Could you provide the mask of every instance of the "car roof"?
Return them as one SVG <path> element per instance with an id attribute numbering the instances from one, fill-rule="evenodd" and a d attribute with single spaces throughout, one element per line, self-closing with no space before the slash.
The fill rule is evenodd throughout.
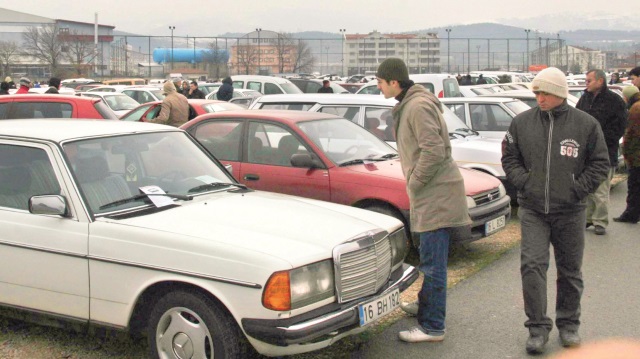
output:
<path id="1" fill-rule="evenodd" d="M 288 83 L 292 82 L 288 80 L 280 77 L 269 76 L 257 75 L 235 75 L 231 77 L 232 81 L 242 80 L 249 81 L 253 80 L 256 81 L 270 81 L 278 83 Z"/>
<path id="2" fill-rule="evenodd" d="M 438 99 L 443 103 L 460 102 L 471 103 L 483 103 L 510 102 L 516 100 L 508 97 L 480 96 L 475 97 L 461 97 L 441 98 Z"/>
<path id="3" fill-rule="evenodd" d="M 127 134 L 141 132 L 177 129 L 174 127 L 150 123 L 111 120 L 65 119 L 22 119 L 20 120 L 2 120 L 2 133 L 0 137 L 6 136 L 48 140 L 58 142 L 73 139 L 96 136 L 116 134 Z"/>
<path id="4" fill-rule="evenodd" d="M 319 94 L 308 93 L 304 94 L 283 94 L 265 95 L 258 98 L 256 102 L 265 103 L 272 103 L 293 102 L 308 103 L 310 102 L 323 104 L 356 105 L 392 106 L 396 104 L 398 100 L 392 99 L 386 99 L 380 95 L 332 94 Z"/>
<path id="5" fill-rule="evenodd" d="M 530 90 L 506 90 L 506 91 L 494 93 L 490 95 L 480 95 L 477 97 L 511 97 L 516 96 L 520 97 L 535 98 L 535 94 Z"/>
<path id="6" fill-rule="evenodd" d="M 204 120 L 216 118 L 227 119 L 231 118 L 252 119 L 263 119 L 280 122 L 290 125 L 300 122 L 322 119 L 339 118 L 338 116 L 331 114 L 316 112 L 285 110 L 238 110 L 236 111 L 226 111 L 201 115 L 183 125 L 186 127 L 190 127 Z"/>
<path id="7" fill-rule="evenodd" d="M 10 102 L 14 101 L 19 102 L 35 102 L 47 100 L 48 101 L 60 101 L 64 102 L 83 101 L 98 102 L 102 100 L 95 98 L 83 97 L 75 95 L 53 94 L 46 94 L 30 93 L 28 94 L 15 94 L 8 96 L 0 96 L 0 102 Z M 23 101 L 28 100 L 30 101 Z"/>

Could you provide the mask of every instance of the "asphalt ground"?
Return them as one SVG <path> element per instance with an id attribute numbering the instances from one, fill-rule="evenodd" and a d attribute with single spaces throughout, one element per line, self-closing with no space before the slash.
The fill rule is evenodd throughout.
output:
<path id="1" fill-rule="evenodd" d="M 501 258 L 478 273 L 457 285 L 448 291 L 446 340 L 440 343 L 403 343 L 398 338 L 397 333 L 416 324 L 415 319 L 407 316 L 402 318 L 363 344 L 358 351 L 350 354 L 350 358 L 384 359 L 391 358 L 428 358 L 451 359 L 472 358 L 476 359 L 515 358 L 527 358 L 525 347 L 528 332 L 523 324 L 525 320 L 519 270 L 520 250 L 519 246 L 508 252 Z M 582 299 L 582 312 L 580 333 L 584 343 L 611 338 L 628 338 L 640 340 L 640 307 L 638 299 L 640 295 L 640 224 L 615 223 L 611 221 L 604 236 L 595 235 L 592 227 L 586 231 L 586 241 L 583 268 L 585 287 Z M 611 190 L 610 218 L 617 216 L 624 210 L 627 185 L 625 181 Z M 548 276 L 548 314 L 555 319 L 555 265 L 552 254 Z M 553 327 L 544 357 L 564 351 L 559 342 L 557 329 Z"/>

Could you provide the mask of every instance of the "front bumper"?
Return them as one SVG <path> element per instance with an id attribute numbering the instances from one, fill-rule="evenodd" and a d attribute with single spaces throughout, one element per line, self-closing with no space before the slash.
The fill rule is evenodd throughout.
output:
<path id="1" fill-rule="evenodd" d="M 347 303 L 335 303 L 298 316 L 285 319 L 260 319 L 242 318 L 242 326 L 247 335 L 266 343 L 278 346 L 285 346 L 297 344 L 303 344 L 323 341 L 335 336 L 341 335 L 348 331 L 360 328 L 359 323 L 358 305 L 398 288 L 401 292 L 407 289 L 418 277 L 418 272 L 416 268 L 404 263 L 401 268 L 397 269 L 392 275 L 387 285 L 380 290 L 374 295 L 366 297 Z"/>
<path id="2" fill-rule="evenodd" d="M 472 222 L 471 237 L 467 242 L 474 241 L 485 237 L 485 223 L 501 216 L 505 215 L 505 222 L 509 221 L 511 214 L 511 205 L 510 207 L 511 198 L 507 195 L 498 200 L 487 204 L 472 208 L 469 211 Z"/>

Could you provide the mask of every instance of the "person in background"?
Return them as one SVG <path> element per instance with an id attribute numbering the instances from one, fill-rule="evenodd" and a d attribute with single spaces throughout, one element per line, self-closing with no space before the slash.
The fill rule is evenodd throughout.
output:
<path id="1" fill-rule="evenodd" d="M 59 94 L 59 90 L 61 82 L 60 78 L 55 77 L 51 77 L 53 78 L 50 78 L 48 83 L 49 87 L 45 93 L 50 94 Z"/>
<path id="2" fill-rule="evenodd" d="M 634 86 L 635 86 L 640 89 L 640 66 L 633 68 L 629 73 L 629 78 Z"/>
<path id="3" fill-rule="evenodd" d="M 334 92 L 332 88 L 331 89 L 329 80 L 323 80 L 323 85 L 318 91 L 318 93 L 332 93 Z"/>
<path id="4" fill-rule="evenodd" d="M 539 72 L 531 83 L 532 90 L 535 94 L 538 105 L 514 117 L 502 143 L 502 164 L 508 180 L 517 188 L 521 231 L 521 263 L 520 267 L 525 313 L 528 318 L 524 325 L 530 331 L 525 350 L 530 354 L 542 354 L 554 322 L 547 315 L 547 273 L 549 265 L 550 245 L 553 245 L 557 273 L 556 288 L 556 326 L 559 331 L 561 344 L 565 347 L 579 346 L 581 342 L 579 332 L 581 308 L 580 303 L 584 285 L 581 271 L 585 243 L 586 197 L 606 178 L 610 164 L 605 140 L 597 120 L 588 114 L 567 104 L 568 88 L 565 74 L 557 68 L 549 67 Z"/>
<path id="5" fill-rule="evenodd" d="M 187 122 L 189 118 L 189 105 L 186 97 L 180 93 L 178 93 L 172 81 L 166 81 L 163 86 L 163 90 L 166 96 L 163 100 L 161 106 L 161 110 L 158 116 L 149 122 L 158 123 L 178 127 Z"/>
<path id="6" fill-rule="evenodd" d="M 600 124 L 609 152 L 610 164 L 608 176 L 600 185 L 595 192 L 587 197 L 586 224 L 587 228 L 593 225 L 595 234 L 604 235 L 609 222 L 609 197 L 611 181 L 618 163 L 618 155 L 619 141 L 625 131 L 627 115 L 627 111 L 623 99 L 607 87 L 606 76 L 603 70 L 594 69 L 587 72 L 586 77 L 586 90 L 577 103 L 576 108 L 593 116 Z"/>
<path id="7" fill-rule="evenodd" d="M 223 101 L 229 101 L 233 96 L 233 88 L 232 81 L 231 77 L 227 77 L 222 80 L 222 85 L 218 90 L 217 95 L 217 99 Z"/>
<path id="8" fill-rule="evenodd" d="M 31 80 L 26 77 L 21 77 L 19 81 L 19 84 L 20 86 L 16 94 L 27 94 L 31 86 Z"/>
<path id="9" fill-rule="evenodd" d="M 186 80 L 182 80 L 180 84 L 179 92 L 185 96 L 186 97 L 188 97 L 190 89 L 189 84 L 190 83 Z M 178 88 L 177 89 L 178 91 Z"/>
<path id="10" fill-rule="evenodd" d="M 6 76 L 4 81 L 8 83 L 10 89 L 15 89 L 16 87 L 15 83 L 14 82 L 10 76 Z"/>
<path id="11" fill-rule="evenodd" d="M 484 79 L 483 74 L 480 74 L 476 83 L 476 84 L 480 85 L 481 84 L 487 84 L 487 82 L 485 78 Z"/>
<path id="12" fill-rule="evenodd" d="M 627 183 L 628 191 L 626 199 L 626 208 L 620 216 L 612 218 L 615 222 L 636 223 L 640 220 L 640 100 L 640 92 L 636 86 L 628 86 L 623 89 L 623 94 L 629 107 L 629 112 L 626 129 L 623 138 L 623 144 L 622 151 L 628 170 L 628 176 Z"/>
<path id="13" fill-rule="evenodd" d="M 466 204 L 465 188 L 461 173 L 451 156 L 451 147 L 448 130 L 443 115 L 443 107 L 439 100 L 423 86 L 415 84 L 409 78 L 408 69 L 404 61 L 398 58 L 387 58 L 379 66 L 377 72 L 378 88 L 385 98 L 395 98 L 398 102 L 392 110 L 393 120 L 402 170 L 406 181 L 406 190 L 409 198 L 411 216 L 410 223 L 412 231 L 418 233 L 420 239 L 419 252 L 420 262 L 418 267 L 424 276 L 417 302 L 401 303 L 401 307 L 405 312 L 417 316 L 417 326 L 399 332 L 399 339 L 406 342 L 436 342 L 443 341 L 445 337 L 446 298 L 447 286 L 447 263 L 451 228 L 468 227 L 471 223 Z"/>
<path id="14" fill-rule="evenodd" d="M 9 83 L 5 81 L 2 81 L 0 84 L 0 95 L 9 95 L 9 91 L 10 87 Z"/>
<path id="15" fill-rule="evenodd" d="M 618 72 L 614 72 L 613 74 L 612 72 L 611 78 L 609 82 L 609 84 L 617 84 L 623 82 L 620 79 L 620 74 Z"/>
<path id="16" fill-rule="evenodd" d="M 198 85 L 196 81 L 191 81 L 189 90 L 186 97 L 189 99 L 205 99 L 205 95 L 200 89 L 199 91 Z"/>

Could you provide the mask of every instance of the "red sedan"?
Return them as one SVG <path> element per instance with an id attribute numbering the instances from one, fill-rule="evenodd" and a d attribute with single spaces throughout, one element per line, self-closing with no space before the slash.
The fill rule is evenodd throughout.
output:
<path id="1" fill-rule="evenodd" d="M 402 221 L 409 228 L 409 202 L 397 152 L 383 141 L 353 122 L 329 114 L 295 111 L 263 110 L 245 110 L 241 111 L 230 111 L 200 116 L 180 127 L 193 135 L 196 139 L 225 165 L 231 165 L 233 175 L 242 183 L 256 189 L 306 197 L 364 208 L 394 216 Z M 503 228 L 510 215 L 510 199 L 499 180 L 487 174 L 472 170 L 460 169 L 465 181 L 467 200 L 473 222 L 472 234 L 462 241 L 476 240 Z"/>
<path id="2" fill-rule="evenodd" d="M 80 97 L 55 94 L 23 94 L 19 95 L 12 95 L 0 96 L 0 119 L 20 119 L 43 118 L 74 118 L 97 119 L 108 119 L 117 120 L 117 116 L 101 99 Z"/>
<path id="3" fill-rule="evenodd" d="M 198 99 L 188 99 L 190 110 L 189 120 L 197 116 L 209 113 L 213 113 L 232 110 L 243 110 L 244 107 L 223 101 Z M 154 101 L 152 102 L 145 103 L 133 109 L 121 117 L 121 120 L 126 121 L 136 121 L 145 122 L 158 116 L 160 112 L 162 101 Z"/>

